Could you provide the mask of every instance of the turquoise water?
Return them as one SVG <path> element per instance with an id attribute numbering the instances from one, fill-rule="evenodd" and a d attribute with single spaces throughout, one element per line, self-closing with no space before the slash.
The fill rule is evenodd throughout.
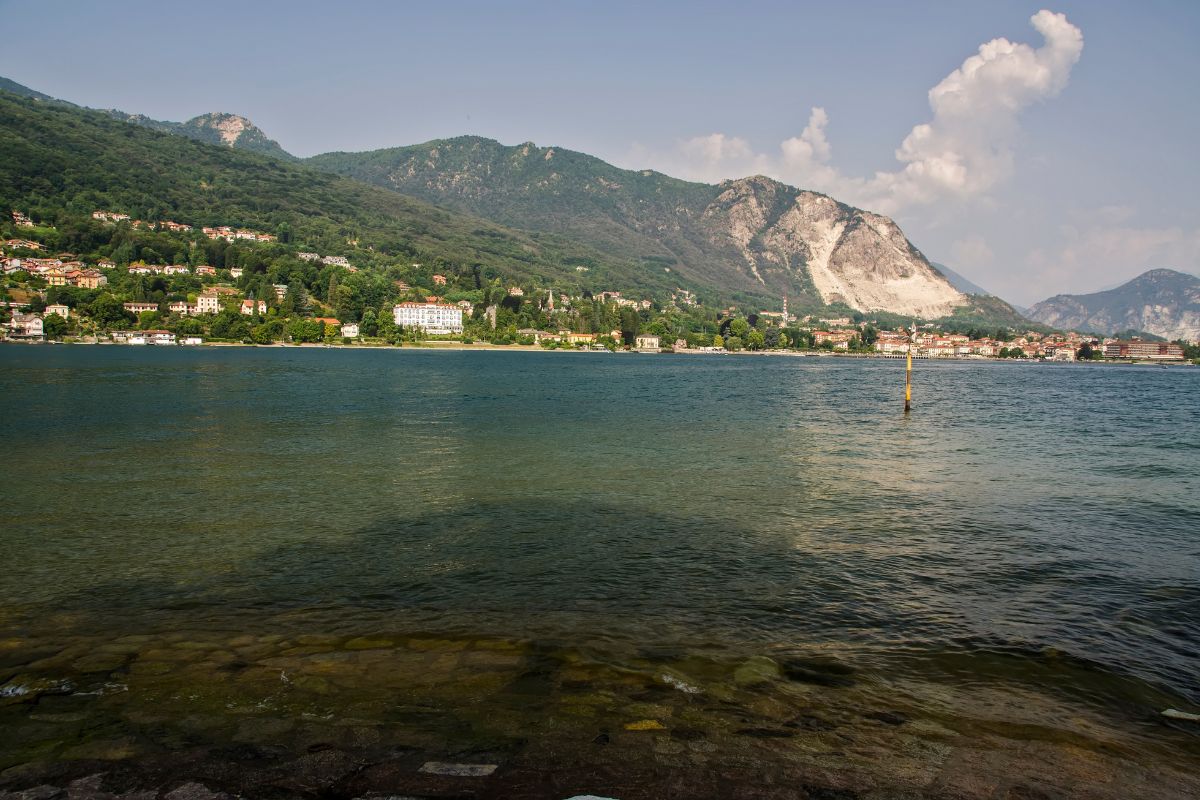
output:
<path id="1" fill-rule="evenodd" d="M 415 641 L 507 643 L 566 663 L 635 671 L 667 663 L 681 681 L 718 682 L 748 657 L 817 659 L 812 683 L 836 687 L 851 669 L 860 689 L 900 691 L 917 711 L 944 691 L 982 698 L 1033 692 L 1056 711 L 1011 712 L 1008 722 L 1047 724 L 1062 703 L 1172 753 L 1191 746 L 1188 730 L 1163 729 L 1156 711 L 1200 702 L 1200 433 L 1195 423 L 1200 369 L 985 363 L 917 364 L 912 415 L 901 414 L 903 364 L 897 360 L 274 348 L 10 347 L 0 348 L 0 437 L 7 455 L 1 476 L 0 539 L 7 556 L 0 582 L 5 679 L 125 685 L 170 642 L 198 641 L 210 660 L 282 658 L 271 642 L 339 650 L 357 638 Z M 85 669 L 99 642 L 127 641 L 107 669 Z M 48 733 L 28 740 L 64 759 Z"/>

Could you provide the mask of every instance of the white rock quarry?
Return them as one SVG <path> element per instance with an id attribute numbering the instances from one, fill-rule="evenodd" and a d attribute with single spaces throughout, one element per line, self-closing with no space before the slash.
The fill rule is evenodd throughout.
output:
<path id="1" fill-rule="evenodd" d="M 801 190 L 792 199 L 790 188 L 766 178 L 756 177 L 723 183 L 724 190 L 703 214 L 705 221 L 740 252 L 754 278 L 765 285 L 762 270 L 768 265 L 786 270 L 805 271 L 825 303 L 841 302 L 861 311 L 883 310 L 923 317 L 938 317 L 970 302 L 915 249 L 891 219 L 846 206 L 825 195 Z"/>

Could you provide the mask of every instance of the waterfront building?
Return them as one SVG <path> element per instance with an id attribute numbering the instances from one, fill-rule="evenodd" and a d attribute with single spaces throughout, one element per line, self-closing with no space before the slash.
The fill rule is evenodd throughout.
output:
<path id="1" fill-rule="evenodd" d="M 652 350 L 656 351 L 660 349 L 660 337 L 655 335 L 637 335 L 635 342 L 637 350 Z"/>
<path id="2" fill-rule="evenodd" d="M 1133 339 L 1135 340 L 1116 340 L 1104 343 L 1104 354 L 1106 358 L 1131 359 L 1143 359 L 1164 361 L 1169 360 L 1183 360 L 1184 356 L 1181 346 L 1175 343 L 1163 342 L 1152 342 Z"/>
<path id="3" fill-rule="evenodd" d="M 34 314 L 27 314 L 15 313 L 9 324 L 11 335 L 15 337 L 42 338 L 44 333 L 43 319 Z"/>
<path id="4" fill-rule="evenodd" d="M 393 309 L 395 325 L 403 327 L 416 327 L 426 333 L 435 334 L 462 333 L 463 328 L 462 315 L 464 311 L 456 306 L 432 302 L 423 303 L 408 302 L 395 305 Z"/>

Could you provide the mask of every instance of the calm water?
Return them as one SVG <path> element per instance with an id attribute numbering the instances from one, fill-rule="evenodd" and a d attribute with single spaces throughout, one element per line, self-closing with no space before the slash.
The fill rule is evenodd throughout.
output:
<path id="1" fill-rule="evenodd" d="M 1200 427 L 1200 369 L 974 363 L 916 365 L 914 413 L 900 415 L 903 362 L 838 359 L 296 349 L 190 349 L 17 346 L 0 348 L 0 436 L 7 458 L 0 474 L 1 634 L 9 637 L 7 681 L 31 673 L 29 653 L 90 652 L 87 636 L 130 642 L 103 679 L 110 684 L 163 641 L 201 640 L 215 653 L 247 634 L 292 644 L 382 635 L 524 643 L 616 669 L 671 661 L 684 677 L 709 676 L 754 654 L 832 658 L 877 687 L 921 681 L 926 693 L 1034 692 L 1153 733 L 1160 708 L 1200 703 Z M 91 672 L 50 660 L 78 685 Z"/>

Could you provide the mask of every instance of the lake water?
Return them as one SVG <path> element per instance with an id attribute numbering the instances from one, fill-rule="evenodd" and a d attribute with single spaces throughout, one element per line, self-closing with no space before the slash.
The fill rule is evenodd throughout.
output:
<path id="1" fill-rule="evenodd" d="M 474 791 L 470 796 L 553 796 L 604 790 L 629 798 L 687 775 L 696 796 L 730 796 L 758 781 L 857 793 L 868 787 L 960 796 L 1014 796 L 1025 784 L 1066 796 L 1187 796 L 1195 790 L 1200 728 L 1161 717 L 1162 709 L 1200 710 L 1200 368 L 918 362 L 912 415 L 902 415 L 903 362 L 825 358 L 383 350 L 13 346 L 0 348 L 0 490 L 0 771 L 0 789 L 122 764 L 130 787 L 152 775 L 199 776 L 228 791 L 358 796 L 367 791 Z M 493 778 L 432 777 L 418 768 L 429 760 L 497 763 Z"/>

